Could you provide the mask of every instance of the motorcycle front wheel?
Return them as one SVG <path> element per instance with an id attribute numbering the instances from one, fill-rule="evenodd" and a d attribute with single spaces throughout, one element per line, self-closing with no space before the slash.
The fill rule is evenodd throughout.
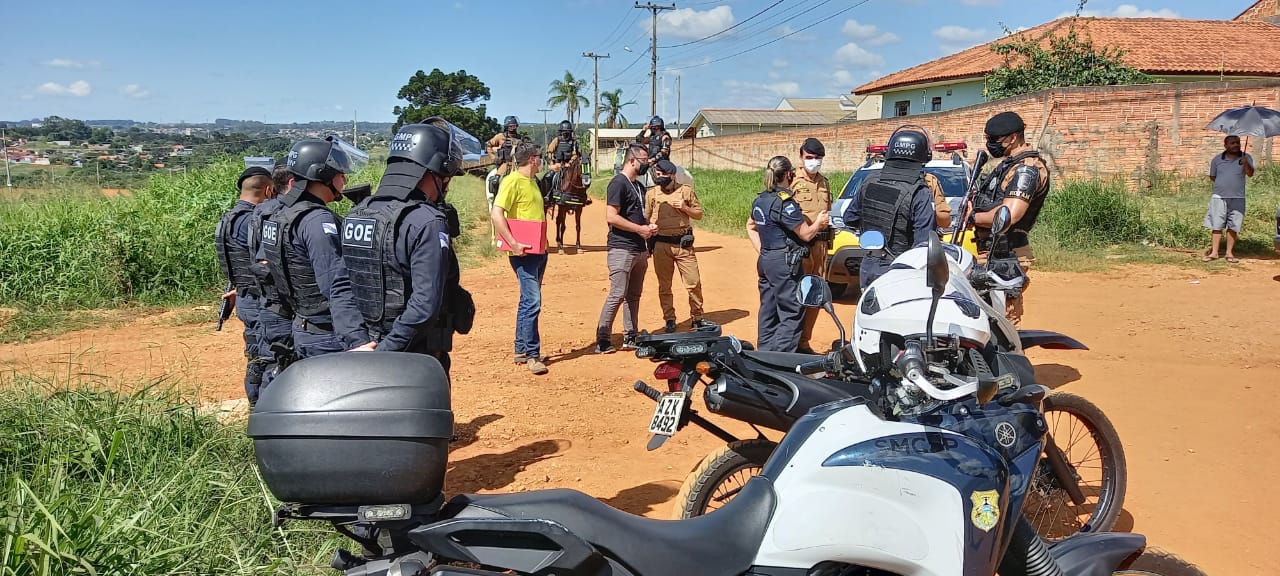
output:
<path id="1" fill-rule="evenodd" d="M 1036 531 L 1047 541 L 1059 541 L 1081 532 L 1105 532 L 1113 529 L 1121 512 L 1127 485 L 1127 467 L 1122 445 L 1113 425 L 1101 410 L 1083 397 L 1063 392 L 1055 392 L 1046 396 L 1043 405 L 1043 413 L 1052 443 L 1046 442 L 1046 456 L 1040 460 L 1022 511 Z M 1064 468 L 1054 469 L 1052 451 L 1057 451 Z M 1074 499 L 1071 493 L 1077 486 L 1079 490 Z"/>

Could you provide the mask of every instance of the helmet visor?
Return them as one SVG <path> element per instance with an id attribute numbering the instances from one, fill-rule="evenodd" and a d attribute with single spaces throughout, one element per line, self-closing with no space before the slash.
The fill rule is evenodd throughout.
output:
<path id="1" fill-rule="evenodd" d="M 478 138 L 448 121 L 440 118 L 430 119 L 430 123 L 444 129 L 450 132 L 452 142 L 462 153 L 462 160 L 474 161 L 480 159 L 485 152 L 484 146 Z"/>
<path id="2" fill-rule="evenodd" d="M 345 174 L 353 174 L 363 169 L 369 162 L 369 155 L 336 135 L 328 138 L 333 145 L 330 151 L 328 162 L 329 166 L 340 171 Z"/>

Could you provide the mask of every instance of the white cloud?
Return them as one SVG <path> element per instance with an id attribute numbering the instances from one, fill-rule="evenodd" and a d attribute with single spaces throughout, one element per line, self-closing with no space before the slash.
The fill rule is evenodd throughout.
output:
<path id="1" fill-rule="evenodd" d="M 855 81 L 852 73 L 846 70 L 837 70 L 832 75 L 832 81 L 838 85 L 847 86 L 846 91 L 854 87 Z"/>
<path id="2" fill-rule="evenodd" d="M 95 60 L 83 61 L 65 58 L 55 58 L 44 62 L 45 66 L 60 68 L 72 68 L 79 69 L 88 67 L 92 68 L 96 68 L 101 64 Z"/>
<path id="3" fill-rule="evenodd" d="M 697 39 L 705 37 L 720 31 L 734 24 L 735 20 L 731 7 L 722 5 L 703 12 L 688 8 L 684 8 L 661 12 L 658 17 L 659 22 L 658 29 L 662 35 L 670 38 L 689 39 Z M 650 27 L 648 21 L 642 21 L 643 27 L 647 32 Z"/>
<path id="4" fill-rule="evenodd" d="M 1182 18 L 1176 11 L 1167 8 L 1154 10 L 1150 9 L 1144 9 L 1132 4 L 1121 4 L 1111 11 L 1083 10 L 1080 15 L 1088 17 L 1140 18 Z M 1075 12 L 1067 12 L 1059 15 L 1058 18 L 1074 16 Z"/>
<path id="5" fill-rule="evenodd" d="M 335 111 L 341 111 L 345 108 L 340 104 L 336 104 L 332 106 Z"/>
<path id="6" fill-rule="evenodd" d="M 933 31 L 933 36 L 941 41 L 940 48 L 944 54 L 952 54 L 986 42 L 994 39 L 995 35 L 985 29 L 973 29 L 955 25 L 946 25 Z"/>
<path id="7" fill-rule="evenodd" d="M 848 67 L 858 69 L 865 69 L 881 66 L 885 63 L 883 57 L 879 55 L 866 50 L 853 41 L 846 44 L 837 50 L 835 56 L 836 63 Z"/>
<path id="8" fill-rule="evenodd" d="M 55 95 L 70 95 L 80 97 L 86 96 L 91 93 L 91 86 L 87 81 L 79 80 L 65 86 L 54 82 L 48 82 L 40 85 L 36 90 L 42 94 Z"/>
<path id="9" fill-rule="evenodd" d="M 137 84 L 129 84 L 121 87 L 121 93 L 130 97 L 139 99 L 147 97 L 150 93 L 148 90 Z"/>
<path id="10" fill-rule="evenodd" d="M 772 61 L 772 65 L 777 68 L 784 68 L 789 66 L 791 64 L 787 60 L 780 58 L 774 58 Z"/>
<path id="11" fill-rule="evenodd" d="M 891 32 L 881 31 L 876 25 L 868 24 L 862 24 L 853 19 L 846 21 L 842 29 L 842 33 L 855 40 L 873 46 L 881 46 L 899 41 L 899 37 L 895 34 Z"/>
<path id="12" fill-rule="evenodd" d="M 773 106 L 782 98 L 799 96 L 801 91 L 799 83 L 792 81 L 786 81 L 771 83 L 756 83 L 733 80 L 727 80 L 722 83 L 728 92 L 729 105 L 736 106 L 752 107 Z"/>

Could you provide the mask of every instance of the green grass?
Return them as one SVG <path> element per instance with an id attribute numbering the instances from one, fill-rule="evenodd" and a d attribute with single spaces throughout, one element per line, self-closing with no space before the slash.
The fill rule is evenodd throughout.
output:
<path id="1" fill-rule="evenodd" d="M 244 434 L 243 423 L 222 424 L 157 381 L 131 394 L 97 391 L 19 376 L 0 378 L 0 534 L 0 574 L 7 576 L 205 574 L 326 574 L 328 559 L 340 539 L 319 523 L 292 522 L 279 531 L 272 529 L 270 511 L 276 505 L 264 492 L 254 471 L 252 442 Z"/>

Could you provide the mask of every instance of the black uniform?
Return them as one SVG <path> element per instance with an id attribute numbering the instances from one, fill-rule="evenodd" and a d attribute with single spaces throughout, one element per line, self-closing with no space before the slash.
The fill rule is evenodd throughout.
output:
<path id="1" fill-rule="evenodd" d="M 295 314 L 292 333 L 297 357 L 303 358 L 350 349 L 371 342 L 352 294 L 350 280 L 340 253 L 338 217 L 318 198 L 296 186 L 283 199 L 285 206 L 263 223 L 262 242 L 272 277 L 284 302 Z"/>
<path id="2" fill-rule="evenodd" d="M 869 256 L 862 259 L 860 270 L 860 287 L 864 289 L 887 270 L 895 257 L 928 239 L 928 234 L 934 229 L 935 217 L 932 192 L 923 181 L 922 165 L 889 160 L 877 175 L 868 180 L 850 203 L 844 215 L 845 223 L 858 223 L 858 228 L 863 232 L 874 230 L 884 234 L 887 257 Z"/>
<path id="3" fill-rule="evenodd" d="M 253 203 L 244 200 L 240 200 L 219 219 L 215 235 L 216 248 L 220 267 L 236 292 L 236 314 L 243 324 L 244 354 L 248 360 L 244 382 L 245 393 L 251 405 L 256 404 L 266 363 L 261 357 L 258 336 L 259 331 L 261 302 L 257 282 L 251 269 L 253 261 L 249 245 L 249 227 L 250 217 L 255 207 Z"/>
<path id="4" fill-rule="evenodd" d="M 759 235 L 761 248 L 757 264 L 758 280 L 761 302 L 759 315 L 757 349 L 765 351 L 795 352 L 801 334 L 804 309 L 794 296 L 797 283 L 803 275 L 802 262 L 807 253 L 806 245 L 794 232 L 795 227 L 805 223 L 803 212 L 789 190 L 780 187 L 761 192 L 752 204 L 752 217 Z"/>
<path id="5" fill-rule="evenodd" d="M 258 355 L 265 363 L 261 386 L 266 388 L 287 360 L 284 356 L 291 356 L 293 347 L 292 332 L 293 313 L 279 293 L 279 287 L 274 283 L 267 264 L 263 263 L 267 258 L 262 241 L 262 226 L 267 219 L 285 206 L 277 197 L 263 202 L 256 207 L 249 218 L 249 247 L 254 256 L 253 269 L 261 295 L 258 328 Z"/>

